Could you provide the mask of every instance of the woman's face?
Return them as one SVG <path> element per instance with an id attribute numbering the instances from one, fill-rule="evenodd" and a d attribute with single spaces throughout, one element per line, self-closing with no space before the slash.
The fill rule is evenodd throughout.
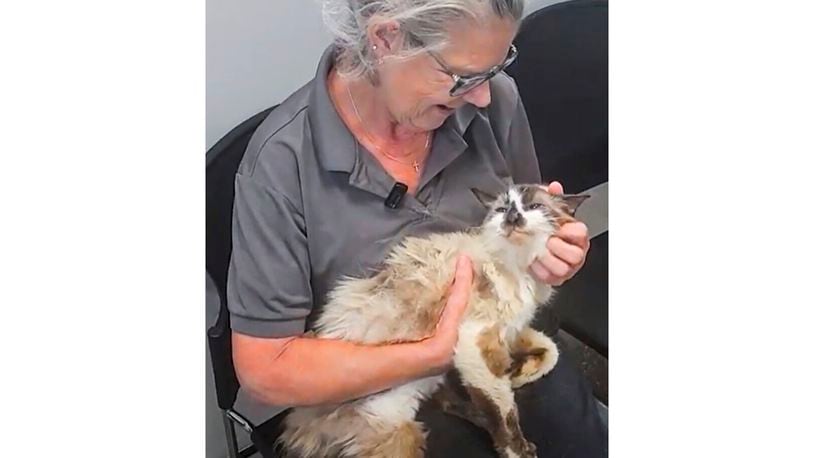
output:
<path id="1" fill-rule="evenodd" d="M 415 57 L 403 60 L 396 59 L 386 60 L 379 70 L 380 89 L 389 111 L 397 123 L 412 130 L 424 132 L 436 129 L 458 108 L 468 103 L 481 107 L 487 106 L 491 102 L 488 82 L 484 83 L 464 94 L 454 97 L 449 96 L 454 81 L 438 60 L 451 72 L 463 76 L 485 72 L 505 61 L 518 24 L 513 21 L 496 18 L 485 23 L 462 21 L 451 26 L 449 45 L 434 55 L 422 53 Z"/>

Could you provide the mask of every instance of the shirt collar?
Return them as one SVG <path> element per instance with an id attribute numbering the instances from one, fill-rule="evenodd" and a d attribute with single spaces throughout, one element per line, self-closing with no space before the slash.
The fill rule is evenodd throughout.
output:
<path id="1" fill-rule="evenodd" d="M 316 152 L 321 164 L 326 170 L 350 173 L 357 162 L 358 144 L 340 117 L 328 92 L 327 78 L 335 59 L 335 45 L 330 45 L 324 52 L 319 62 L 309 98 L 308 119 L 312 126 L 311 131 Z M 458 146 L 458 154 L 467 146 L 463 138 L 464 133 L 478 112 L 478 108 L 468 104 L 456 110 L 436 132 L 437 137 L 446 137 Z M 430 160 L 436 153 L 445 154 L 443 148 L 438 151 L 433 151 Z M 448 161 L 437 161 L 439 165 Z"/>

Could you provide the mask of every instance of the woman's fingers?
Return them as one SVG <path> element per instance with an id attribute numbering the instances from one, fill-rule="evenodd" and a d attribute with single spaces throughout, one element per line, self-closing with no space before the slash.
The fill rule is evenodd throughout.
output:
<path id="1" fill-rule="evenodd" d="M 439 323 L 439 327 L 444 326 L 452 326 L 456 329 L 462 318 L 469 302 L 469 298 L 473 277 L 472 261 L 465 255 L 459 255 L 456 264 L 456 269 L 454 281 L 450 287 L 450 292 Z"/>
<path id="2" fill-rule="evenodd" d="M 552 194 L 556 194 L 560 195 L 564 193 L 564 189 L 561 183 L 557 181 L 554 181 L 548 184 L 548 192 Z"/>
<path id="3" fill-rule="evenodd" d="M 559 278 L 563 278 L 568 276 L 570 272 L 571 268 L 567 263 L 553 255 L 549 255 L 542 258 L 541 262 L 546 270 L 553 276 Z"/>
<path id="4" fill-rule="evenodd" d="M 536 260 L 532 263 L 531 268 L 532 272 L 537 279 L 537 280 L 547 284 L 551 284 L 552 280 L 552 275 L 544 266 L 539 260 Z"/>
<path id="5" fill-rule="evenodd" d="M 587 226 L 582 222 L 576 221 L 564 224 L 550 240 L 557 238 L 564 240 L 564 241 L 587 250 L 589 243 L 589 232 Z"/>
<path id="6" fill-rule="evenodd" d="M 547 247 L 550 254 L 572 266 L 578 266 L 583 262 L 585 255 L 585 250 L 577 245 L 569 243 L 558 237 L 551 237 L 547 243 Z"/>

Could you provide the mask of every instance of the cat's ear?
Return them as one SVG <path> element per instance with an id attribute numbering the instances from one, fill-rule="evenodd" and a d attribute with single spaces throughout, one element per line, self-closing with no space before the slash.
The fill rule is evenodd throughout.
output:
<path id="1" fill-rule="evenodd" d="M 571 194 L 564 194 L 557 197 L 564 203 L 564 208 L 570 216 L 574 216 L 579 206 L 586 200 L 590 197 L 590 195 L 582 194 L 583 195 Z"/>
<path id="2" fill-rule="evenodd" d="M 482 205 L 487 208 L 490 208 L 492 204 L 496 199 L 496 197 L 490 194 L 475 188 L 470 188 L 471 191 Z"/>

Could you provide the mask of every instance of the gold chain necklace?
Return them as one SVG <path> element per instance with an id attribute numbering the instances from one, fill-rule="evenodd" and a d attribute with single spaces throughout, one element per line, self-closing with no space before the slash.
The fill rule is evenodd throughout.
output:
<path id="1" fill-rule="evenodd" d="M 400 164 L 412 166 L 416 173 L 420 173 L 421 169 L 421 164 L 415 159 L 410 162 L 404 162 L 389 154 L 383 149 L 378 146 L 364 126 L 364 122 L 361 117 L 349 86 L 348 84 L 347 90 L 353 109 L 363 131 L 363 133 L 369 142 L 381 153 L 388 158 Z M 425 144 L 422 153 L 424 153 L 428 150 L 430 138 L 430 134 L 427 133 Z"/>

